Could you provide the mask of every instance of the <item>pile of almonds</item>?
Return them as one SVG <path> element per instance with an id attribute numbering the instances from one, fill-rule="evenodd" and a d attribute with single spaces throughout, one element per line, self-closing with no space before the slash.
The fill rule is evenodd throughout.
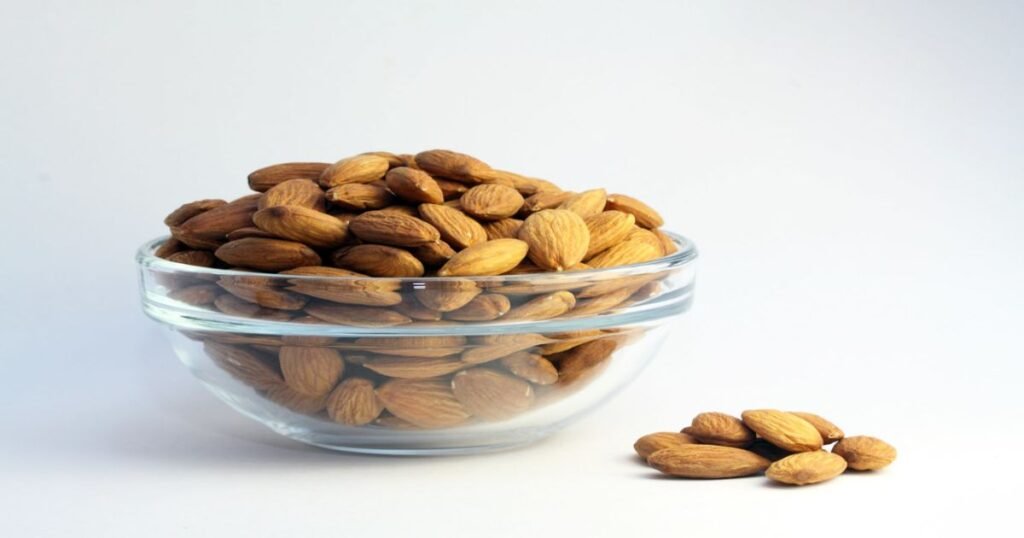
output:
<path id="1" fill-rule="evenodd" d="M 896 459 L 896 449 L 878 438 L 866 436 L 846 437 L 841 429 L 831 422 L 815 414 L 802 412 L 787 412 L 771 409 L 743 411 L 742 419 L 724 413 L 708 412 L 699 414 L 680 432 L 660 432 L 642 436 L 634 445 L 635 451 L 652 467 L 666 474 L 679 477 L 708 479 L 742 477 L 764 473 L 774 481 L 791 485 L 805 485 L 823 482 L 838 476 L 848 469 L 867 471 L 883 469 Z M 830 452 L 822 450 L 823 445 L 836 443 Z"/>

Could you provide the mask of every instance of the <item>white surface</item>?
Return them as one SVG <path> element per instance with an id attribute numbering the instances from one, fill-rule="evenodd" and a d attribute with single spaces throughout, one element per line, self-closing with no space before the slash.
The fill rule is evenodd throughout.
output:
<path id="1" fill-rule="evenodd" d="M 0 536 L 318 536 L 413 535 L 740 536 L 981 534 L 1014 525 L 1021 445 L 1024 189 L 1021 3 L 991 2 L 558 3 L 396 3 L 8 2 L 0 19 L 0 175 L 4 187 L 2 276 L 0 410 Z M 299 446 L 232 412 L 195 383 L 139 309 L 132 256 L 137 244 L 160 233 L 162 215 L 188 198 L 239 196 L 249 170 L 276 161 L 333 158 L 373 149 L 457 148 L 499 165 L 579 187 L 599 185 L 655 201 L 673 228 L 694 237 L 703 252 L 696 307 L 643 377 L 607 406 L 548 442 L 516 452 L 444 459 L 391 459 L 339 455 Z M 813 410 L 831 417 L 851 433 L 877 434 L 898 446 L 900 458 L 889 470 L 796 490 L 767 487 L 763 479 L 704 482 L 660 479 L 633 460 L 630 445 L 642 433 L 680 427 L 699 410 L 739 411 L 756 405 Z"/>

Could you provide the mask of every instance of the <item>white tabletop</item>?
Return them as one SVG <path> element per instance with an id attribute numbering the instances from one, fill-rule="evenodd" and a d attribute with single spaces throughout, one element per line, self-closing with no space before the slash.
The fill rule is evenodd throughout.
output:
<path id="1" fill-rule="evenodd" d="M 0 172 L 3 188 L 0 374 L 0 536 L 643 536 L 647 535 L 744 536 L 984 534 L 1014 524 L 1020 479 L 1024 297 L 1024 176 L 1020 4 L 880 3 L 827 6 L 818 2 L 559 5 L 420 3 L 197 5 L 21 3 L 0 16 Z M 506 168 L 559 181 L 574 190 L 597 185 L 650 200 L 664 212 L 670 228 L 694 238 L 701 251 L 696 303 L 642 376 L 611 402 L 542 444 L 509 452 L 466 457 L 394 458 L 341 455 L 292 443 L 234 412 L 196 384 L 138 305 L 133 250 L 161 230 L 162 215 L 188 199 L 240 196 L 248 170 L 278 161 L 337 158 L 367 150 L 413 151 L 433 147 L 457 148 Z M 630 445 L 642 433 L 679 429 L 701 410 L 739 411 L 756 407 L 802 409 L 826 415 L 852 434 L 876 435 L 897 446 L 900 458 L 889 469 L 799 489 L 772 487 L 763 477 L 722 481 L 665 480 L 635 460 Z"/>

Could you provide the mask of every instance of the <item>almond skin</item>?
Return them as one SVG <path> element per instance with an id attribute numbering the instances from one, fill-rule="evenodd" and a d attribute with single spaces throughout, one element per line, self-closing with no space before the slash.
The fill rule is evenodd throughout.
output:
<path id="1" fill-rule="evenodd" d="M 546 191 L 561 191 L 559 187 L 551 182 L 543 179 L 529 177 L 506 171 L 491 169 L 490 170 L 477 173 L 476 176 L 481 182 L 504 185 L 515 189 L 523 195 L 527 196 Z"/>
<path id="2" fill-rule="evenodd" d="M 297 391 L 287 384 L 282 384 L 268 389 L 265 394 L 267 398 L 276 403 L 297 413 L 306 414 L 314 414 L 318 413 L 326 407 L 327 396 L 313 396 Z"/>
<path id="3" fill-rule="evenodd" d="M 476 244 L 482 243 L 487 240 L 487 234 L 481 224 L 461 211 L 444 205 L 428 204 L 421 204 L 418 209 L 421 218 L 433 226 L 439 231 L 441 239 L 457 250 L 461 250 Z"/>
<path id="4" fill-rule="evenodd" d="M 462 306 L 445 314 L 446 319 L 462 321 L 487 321 L 499 318 L 509 311 L 511 307 L 510 301 L 506 296 L 499 294 L 482 294 L 476 296 Z"/>
<path id="5" fill-rule="evenodd" d="M 236 229 L 252 225 L 252 216 L 257 209 L 260 194 L 254 194 L 237 199 L 228 203 L 200 213 L 187 220 L 179 226 L 180 233 L 172 234 L 184 243 L 195 248 L 216 248 L 217 244 L 226 238 L 226 234 Z"/>
<path id="6" fill-rule="evenodd" d="M 258 389 L 265 390 L 283 384 L 283 379 L 280 373 L 266 361 L 262 360 L 256 353 L 241 347 L 218 343 L 208 340 L 203 343 L 205 353 L 219 366 L 237 379 L 248 385 Z"/>
<path id="7" fill-rule="evenodd" d="M 449 312 L 462 308 L 481 293 L 482 289 L 470 280 L 450 280 L 446 281 L 431 282 L 423 287 L 414 290 L 413 292 L 419 302 L 428 308 L 441 312 Z"/>
<path id="8" fill-rule="evenodd" d="M 437 229 L 422 220 L 404 215 L 392 213 L 368 212 L 353 218 L 349 224 L 349 228 L 353 234 L 363 241 L 401 247 L 413 247 L 430 243 L 440 239 L 440 235 Z"/>
<path id="9" fill-rule="evenodd" d="M 200 284 L 177 289 L 168 293 L 167 296 L 172 299 L 183 302 L 190 305 L 197 306 L 210 305 L 219 293 L 217 286 L 206 284 Z"/>
<path id="10" fill-rule="evenodd" d="M 350 211 L 378 210 L 387 208 L 394 202 L 394 198 L 388 190 L 383 186 L 376 183 L 346 183 L 330 189 L 326 192 L 325 197 L 335 207 Z"/>
<path id="11" fill-rule="evenodd" d="M 400 286 L 398 282 L 368 277 L 359 273 L 338 268 L 317 266 L 298 268 L 282 272 L 289 275 L 319 277 L 326 278 L 299 278 L 289 281 L 291 285 L 288 289 L 293 292 L 308 296 L 339 303 L 369 306 L 391 306 L 402 302 L 402 297 L 398 290 Z"/>
<path id="12" fill-rule="evenodd" d="M 326 189 L 349 183 L 369 183 L 383 178 L 390 167 L 388 159 L 377 155 L 363 155 L 355 156 L 340 160 L 326 168 L 319 177 L 319 184 Z"/>
<path id="13" fill-rule="evenodd" d="M 278 289 L 276 283 L 267 277 L 251 276 L 223 276 L 218 279 L 217 285 L 235 296 L 247 301 L 252 302 L 264 307 L 285 310 L 301 310 L 305 305 L 308 298 L 286 291 Z"/>
<path id="14" fill-rule="evenodd" d="M 438 240 L 411 248 L 411 253 L 426 266 L 433 267 L 438 267 L 444 265 L 456 252 L 445 242 L 441 240 Z"/>
<path id="15" fill-rule="evenodd" d="M 820 450 L 822 446 L 822 438 L 814 426 L 805 420 L 793 414 L 771 409 L 743 411 L 742 415 L 743 423 L 765 440 L 785 450 L 792 452 L 804 452 Z"/>
<path id="16" fill-rule="evenodd" d="M 587 264 L 594 268 L 604 268 L 641 263 L 654 260 L 661 257 L 661 249 L 641 241 L 627 241 L 616 244 L 591 258 L 586 260 Z"/>
<path id="17" fill-rule="evenodd" d="M 495 184 L 484 184 L 471 187 L 460 199 L 460 207 L 466 213 L 481 220 L 490 221 L 511 217 L 519 211 L 523 204 L 524 200 L 521 194 L 511 187 Z"/>
<path id="18" fill-rule="evenodd" d="M 439 428 L 455 426 L 469 420 L 470 414 L 455 397 L 448 381 L 438 380 L 422 380 L 396 379 L 387 382 L 377 389 L 377 394 L 388 411 L 394 415 L 417 426 L 425 428 Z"/>
<path id="19" fill-rule="evenodd" d="M 759 474 L 766 470 L 770 464 L 768 460 L 749 451 L 737 448 L 714 445 L 691 444 L 662 449 L 655 452 L 647 458 L 648 465 L 663 473 L 677 477 L 692 478 L 713 479 L 743 477 Z"/>
<path id="20" fill-rule="evenodd" d="M 276 205 L 257 211 L 253 216 L 253 221 L 259 229 L 278 237 L 295 241 L 319 248 L 331 248 L 339 246 L 345 242 L 348 237 L 349 225 L 328 214 L 310 208 L 294 205 Z"/>
<path id="21" fill-rule="evenodd" d="M 520 351 L 501 358 L 501 364 L 513 374 L 530 382 L 539 385 L 551 385 L 558 381 L 558 371 L 552 362 L 540 355 L 524 351 Z"/>
<path id="22" fill-rule="evenodd" d="M 525 257 L 529 248 L 526 242 L 515 239 L 499 239 L 488 241 L 471 246 L 457 253 L 443 266 L 437 272 L 438 276 L 476 276 L 501 275 L 518 265 Z"/>
<path id="23" fill-rule="evenodd" d="M 602 367 L 617 347 L 617 343 L 610 338 L 603 338 L 582 344 L 566 352 L 553 356 L 553 360 L 556 356 L 559 373 L 559 383 L 566 385 L 574 383 L 592 374 L 597 372 L 598 368 Z"/>
<path id="24" fill-rule="evenodd" d="M 483 226 L 489 240 L 504 238 L 518 238 L 518 232 L 524 221 L 513 218 L 505 218 L 485 223 Z"/>
<path id="25" fill-rule="evenodd" d="M 529 247 L 528 255 L 531 261 L 541 268 L 554 271 L 563 271 L 574 266 L 582 261 L 588 249 L 590 236 L 585 222 L 580 216 L 570 210 L 541 210 L 526 218 L 518 233 L 519 239 L 526 242 Z"/>
<path id="26" fill-rule="evenodd" d="M 605 210 L 606 200 L 607 193 L 605 189 L 592 189 L 574 195 L 561 204 L 559 208 L 577 213 L 582 218 L 587 218 L 598 214 Z"/>
<path id="27" fill-rule="evenodd" d="M 537 297 L 508 311 L 501 319 L 506 320 L 527 320 L 536 321 L 550 319 L 560 316 L 573 309 L 576 302 L 572 293 L 567 291 L 561 291 Z"/>
<path id="28" fill-rule="evenodd" d="M 313 304 L 307 306 L 305 310 L 309 315 L 330 323 L 363 327 L 374 327 L 404 325 L 412 322 L 411 318 L 397 312 L 383 308 L 359 306 Z"/>
<path id="29" fill-rule="evenodd" d="M 822 437 L 823 444 L 826 445 L 839 441 L 845 436 L 843 431 L 837 426 L 831 422 L 820 416 L 812 413 L 800 412 L 789 412 L 801 418 L 812 424 Z"/>
<path id="30" fill-rule="evenodd" d="M 869 471 L 882 469 L 892 463 L 896 458 L 896 449 L 891 445 L 877 438 L 866 436 L 845 437 L 833 447 L 832 452 L 848 462 L 849 468 L 860 471 Z"/>
<path id="31" fill-rule="evenodd" d="M 469 188 L 466 184 L 441 178 L 433 178 L 441 190 L 445 200 L 452 200 L 461 197 Z"/>
<path id="32" fill-rule="evenodd" d="M 331 254 L 332 261 L 335 265 L 375 277 L 413 277 L 422 276 L 425 270 L 422 263 L 408 251 L 398 248 L 383 245 L 363 244 L 350 247 L 345 247 Z"/>
<path id="33" fill-rule="evenodd" d="M 248 175 L 248 184 L 251 189 L 258 192 L 265 192 L 276 185 L 288 180 L 297 179 L 306 179 L 316 181 L 331 164 L 316 162 L 293 162 L 272 165 L 256 170 Z"/>
<path id="34" fill-rule="evenodd" d="M 204 199 L 184 204 L 173 211 L 164 220 L 164 224 L 170 227 L 174 227 L 179 226 L 189 219 L 204 212 L 227 204 L 226 201 L 219 199 Z"/>
<path id="35" fill-rule="evenodd" d="M 321 261 L 319 256 L 307 246 L 301 243 L 274 239 L 256 238 L 246 238 L 226 243 L 215 251 L 216 257 L 233 266 L 244 267 L 263 271 L 276 272 L 303 266 L 320 265 Z"/>
<path id="36" fill-rule="evenodd" d="M 836 477 L 843 473 L 847 467 L 847 462 L 843 458 L 831 453 L 820 450 L 793 454 L 772 463 L 766 471 L 766 476 L 770 479 L 781 483 L 793 485 L 806 485 L 820 483 Z"/>
<path id="37" fill-rule="evenodd" d="M 521 211 L 527 215 L 546 209 L 555 209 L 575 195 L 575 193 L 567 191 L 544 191 L 533 195 L 525 199 Z"/>
<path id="38" fill-rule="evenodd" d="M 605 209 L 620 211 L 634 215 L 637 224 L 643 228 L 652 229 L 661 227 L 664 223 L 663 218 L 654 210 L 646 204 L 634 198 L 621 194 L 614 194 L 607 197 Z"/>
<path id="39" fill-rule="evenodd" d="M 634 449 L 639 456 L 645 460 L 654 453 L 660 450 L 665 449 L 674 448 L 685 445 L 698 444 L 697 440 L 691 436 L 684 433 L 674 432 L 657 432 L 640 437 L 634 444 Z"/>
<path id="40" fill-rule="evenodd" d="M 376 394 L 373 382 L 365 378 L 351 377 L 341 382 L 328 397 L 326 407 L 328 415 L 333 421 L 350 426 L 359 426 L 371 423 L 382 413 L 383 407 Z"/>
<path id="41" fill-rule="evenodd" d="M 754 432 L 747 427 L 740 419 L 724 413 L 714 412 L 699 413 L 692 421 L 690 426 L 684 429 L 683 432 L 689 434 L 703 443 L 735 447 L 747 447 L 755 440 Z"/>
<path id="42" fill-rule="evenodd" d="M 415 155 L 415 163 L 419 168 L 433 176 L 437 176 L 465 183 L 480 183 L 480 174 L 489 171 L 490 167 L 485 163 L 468 155 L 448 150 L 437 149 L 420 152 Z"/>
<path id="43" fill-rule="evenodd" d="M 293 389 L 303 394 L 311 396 L 325 396 L 335 387 L 344 370 L 344 362 L 338 352 L 333 348 L 284 346 L 280 349 L 279 356 L 280 364 L 285 382 Z"/>
<path id="44" fill-rule="evenodd" d="M 362 364 L 364 367 L 377 373 L 391 378 L 406 379 L 425 379 L 443 376 L 465 368 L 469 366 L 457 358 L 434 357 L 378 356 Z"/>
<path id="45" fill-rule="evenodd" d="M 204 250 L 182 250 L 169 255 L 165 259 L 172 262 L 179 263 L 201 267 L 212 267 L 216 260 L 213 254 Z"/>
<path id="46" fill-rule="evenodd" d="M 403 199 L 417 204 L 421 203 L 440 204 L 444 202 L 444 194 L 438 183 L 425 172 L 403 166 L 391 169 L 386 175 L 385 180 L 388 189 L 396 195 Z"/>
<path id="47" fill-rule="evenodd" d="M 465 362 L 473 364 L 481 364 L 502 358 L 517 352 L 529 349 L 549 341 L 546 337 L 538 334 L 528 333 L 507 334 L 476 337 L 473 346 L 468 347 L 461 355 L 461 359 Z"/>
<path id="48" fill-rule="evenodd" d="M 282 182 L 269 189 L 259 200 L 258 205 L 259 209 L 282 205 L 295 205 L 323 212 L 325 208 L 325 195 L 321 188 L 311 179 L 297 178 Z"/>
<path id="49" fill-rule="evenodd" d="M 531 385 L 522 379 L 487 368 L 477 367 L 456 373 L 452 378 L 452 389 L 456 399 L 472 414 L 485 420 L 502 420 L 518 415 L 530 407 L 534 399 L 534 395 Z"/>
<path id="50" fill-rule="evenodd" d="M 635 223 L 635 216 L 619 211 L 603 211 L 584 220 L 589 232 L 590 239 L 587 251 L 583 259 L 589 259 L 601 252 L 625 240 L 633 230 Z"/>

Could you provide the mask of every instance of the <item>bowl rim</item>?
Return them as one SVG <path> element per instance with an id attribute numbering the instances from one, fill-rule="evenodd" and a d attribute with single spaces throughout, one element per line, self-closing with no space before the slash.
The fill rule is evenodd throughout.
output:
<path id="1" fill-rule="evenodd" d="M 506 275 L 464 276 L 375 277 L 370 275 L 351 276 L 297 275 L 230 269 L 209 268 L 175 262 L 155 256 L 156 248 L 172 237 L 168 235 L 160 236 L 146 241 L 137 249 L 135 257 L 136 264 L 142 268 L 205 275 L 248 277 L 281 278 L 290 280 L 301 279 L 342 282 L 350 280 L 363 281 L 372 280 L 429 282 L 437 284 L 448 282 L 464 282 L 468 281 L 485 283 L 499 281 L 504 283 L 533 281 L 545 279 L 583 280 L 592 279 L 604 279 L 639 275 L 667 270 L 690 262 L 699 256 L 695 243 L 683 235 L 674 232 L 661 230 L 679 247 L 676 252 L 650 261 L 604 268 L 559 272 L 544 272 Z"/>

